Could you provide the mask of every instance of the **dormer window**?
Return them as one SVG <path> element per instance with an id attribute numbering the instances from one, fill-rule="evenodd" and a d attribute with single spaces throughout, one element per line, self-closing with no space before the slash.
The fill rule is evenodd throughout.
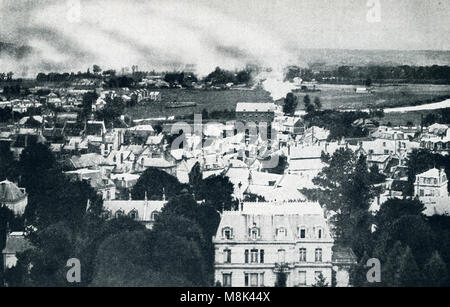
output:
<path id="1" fill-rule="evenodd" d="M 304 226 L 300 226 L 299 229 L 299 238 L 304 239 L 306 238 L 306 227 Z"/>
<path id="2" fill-rule="evenodd" d="M 321 227 L 317 227 L 316 230 L 316 235 L 318 239 L 322 239 L 323 237 L 323 228 Z"/>
<path id="3" fill-rule="evenodd" d="M 138 216 L 138 214 L 137 210 L 133 209 L 133 210 L 128 213 L 130 214 L 128 214 L 131 219 L 136 220 L 137 220 Z"/>
<path id="4" fill-rule="evenodd" d="M 258 239 L 260 235 L 260 231 L 258 227 L 257 228 L 255 224 L 253 227 L 249 229 L 249 237 L 253 240 L 254 240 Z"/>
<path id="5" fill-rule="evenodd" d="M 155 212 L 154 210 L 151 214 L 151 220 L 154 221 L 155 221 L 159 213 L 159 212 L 155 210 Z"/>
<path id="6" fill-rule="evenodd" d="M 116 210 L 115 217 L 118 218 L 124 216 L 124 211 L 122 210 L 118 210 L 117 212 Z"/>
<path id="7" fill-rule="evenodd" d="M 283 238 L 287 236 L 287 232 L 286 228 L 282 227 L 278 228 L 276 230 L 276 236 L 280 238 Z"/>
<path id="8" fill-rule="evenodd" d="M 224 227 L 226 228 L 223 228 L 222 233 L 223 238 L 227 240 L 231 240 L 233 237 L 233 233 L 232 228 L 228 227 Z"/>

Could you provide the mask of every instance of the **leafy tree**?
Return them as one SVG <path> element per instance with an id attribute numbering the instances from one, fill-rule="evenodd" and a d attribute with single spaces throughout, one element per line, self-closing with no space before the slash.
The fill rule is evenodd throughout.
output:
<path id="1" fill-rule="evenodd" d="M 151 257 L 151 246 L 152 242 L 149 236 L 149 231 L 143 231 L 123 232 L 112 235 L 105 239 L 98 249 L 98 253 L 95 262 L 95 271 L 92 286 L 161 286 L 160 282 L 164 283 L 163 274 L 155 274 L 149 264 Z"/>
<path id="2" fill-rule="evenodd" d="M 92 107 L 93 103 L 97 100 L 99 96 L 98 95 L 96 92 L 88 92 L 84 94 L 83 93 L 82 104 L 82 115 L 85 119 L 86 118 L 92 113 Z"/>
<path id="3" fill-rule="evenodd" d="M 145 192 L 147 192 L 148 199 L 162 199 L 164 192 L 166 197 L 170 198 L 180 193 L 184 186 L 177 180 L 177 178 L 167 173 L 156 168 L 151 167 L 144 171 L 133 188 L 131 193 L 134 199 L 145 199 Z"/>
<path id="4" fill-rule="evenodd" d="M 328 287 L 329 285 L 322 273 L 320 273 L 316 278 L 316 283 L 312 286 L 315 287 Z"/>
<path id="5" fill-rule="evenodd" d="M 442 259 L 438 251 L 434 251 L 432 255 L 424 267 L 424 281 L 427 286 L 437 287 L 446 286 L 447 274 L 447 267 L 445 263 Z"/>
<path id="6" fill-rule="evenodd" d="M 122 98 L 120 97 L 115 97 L 113 98 L 106 98 L 107 103 L 104 108 L 98 111 L 96 115 L 99 120 L 104 120 L 106 125 L 109 126 L 117 120 L 118 120 L 123 113 L 125 109 L 125 105 Z"/>
<path id="7" fill-rule="evenodd" d="M 390 250 L 387 256 L 385 263 L 382 267 L 382 271 L 381 278 L 383 285 L 392 287 L 397 286 L 402 286 L 399 279 L 400 269 L 400 264 L 399 259 L 401 259 L 405 251 L 405 247 L 400 242 L 396 242 Z"/>
<path id="8" fill-rule="evenodd" d="M 322 104 L 320 99 L 319 97 L 315 97 L 314 102 L 314 103 L 315 110 L 320 110 L 322 108 Z"/>
<path id="9" fill-rule="evenodd" d="M 40 230 L 28 237 L 32 242 L 35 248 L 31 250 L 25 255 L 26 257 L 19 258 L 18 266 L 25 275 L 21 277 L 15 276 L 16 279 L 20 279 L 28 283 L 33 286 L 65 286 L 69 285 L 66 279 L 66 264 L 68 259 L 74 257 L 74 239 L 73 232 L 69 226 L 63 222 L 58 222 Z M 24 268 L 31 268 L 32 268 L 24 272 Z"/>
<path id="10" fill-rule="evenodd" d="M 212 274 L 209 276 L 207 266 L 210 262 L 205 259 L 202 248 L 205 244 L 205 240 L 202 230 L 197 223 L 193 220 L 181 215 L 169 214 L 162 212 L 154 226 L 153 232 L 154 236 L 152 262 L 152 267 L 156 267 L 158 271 L 161 271 L 181 276 L 188 281 L 187 285 L 196 286 L 203 286 L 212 283 Z"/>
<path id="11" fill-rule="evenodd" d="M 400 242 L 405 246 L 409 246 L 411 249 L 417 264 L 422 267 L 430 256 L 433 250 L 434 241 L 434 237 L 433 233 L 423 217 L 415 215 L 404 215 L 399 218 L 385 231 L 386 235 L 382 240 L 384 240 L 385 250 L 389 250 L 396 242 Z"/>
<path id="12" fill-rule="evenodd" d="M 189 177 L 189 184 L 193 190 L 195 195 L 198 195 L 200 191 L 199 191 L 202 186 L 202 180 L 203 180 L 202 176 L 201 167 L 199 163 L 200 162 L 196 162 L 192 168 L 188 175 Z"/>
<path id="13" fill-rule="evenodd" d="M 372 165 L 369 169 L 369 175 L 371 183 L 376 184 L 382 183 L 385 182 L 386 178 L 386 176 L 381 173 L 380 173 L 379 169 L 377 165 Z"/>
<path id="14" fill-rule="evenodd" d="M 102 70 L 99 65 L 94 64 L 93 67 L 93 71 L 95 74 L 99 74 Z"/>
<path id="15" fill-rule="evenodd" d="M 283 112 L 287 115 L 292 115 L 295 113 L 298 103 L 298 97 L 291 92 L 287 94 L 285 100 L 284 98 Z"/>
<path id="16" fill-rule="evenodd" d="M 418 200 L 404 199 L 400 199 L 395 198 L 389 199 L 386 202 L 382 203 L 375 217 L 375 223 L 377 227 L 377 231 L 381 232 L 390 230 L 393 224 L 400 218 L 407 215 L 414 216 L 418 216 L 423 217 L 423 212 L 425 209 L 425 205 Z"/>
<path id="17" fill-rule="evenodd" d="M 207 205 L 214 207 L 217 211 L 221 212 L 224 210 L 230 210 L 236 207 L 237 203 L 233 200 L 234 186 L 230 181 L 228 177 L 221 175 L 213 175 L 203 180 L 199 193 L 198 198 L 204 200 Z"/>
<path id="18" fill-rule="evenodd" d="M 305 108 L 305 109 L 308 114 L 313 113 L 315 112 L 315 108 L 314 104 L 311 103 L 311 99 L 310 99 L 309 95 L 306 95 L 303 100 Z"/>
<path id="19" fill-rule="evenodd" d="M 328 162 L 328 166 L 324 167 L 317 177 L 312 180 L 319 187 L 316 189 L 303 189 L 302 191 L 309 199 L 318 201 L 327 210 L 334 213 L 332 219 L 334 228 L 333 231 L 336 238 L 336 243 L 351 247 L 357 256 L 362 256 L 365 250 L 370 248 L 371 223 L 372 224 L 369 208 L 375 195 L 375 191 L 373 186 L 369 179 L 367 165 L 365 156 L 358 157 L 349 149 L 342 149 L 336 151 Z"/>
<path id="20" fill-rule="evenodd" d="M 250 193 L 246 194 L 245 193 L 244 200 L 242 201 L 247 202 L 264 202 L 266 201 L 264 197 L 256 194 Z"/>
<path id="21" fill-rule="evenodd" d="M 349 281 L 352 286 L 361 287 L 373 286 L 371 285 L 373 284 L 368 283 L 367 278 L 367 269 L 366 265 L 369 258 L 370 258 L 367 253 L 366 250 L 363 255 L 356 265 L 354 265 L 350 268 L 349 275 Z"/>
<path id="22" fill-rule="evenodd" d="M 14 158 L 12 151 L 10 150 L 9 146 L 4 143 L 0 142 L 0 180 L 2 181 L 6 179 L 13 181 L 17 180 L 19 176 L 19 171 L 18 167 L 17 162 Z"/>
<path id="23" fill-rule="evenodd" d="M 422 277 L 417 264 L 411 251 L 411 249 L 407 246 L 402 256 L 399 260 L 399 264 L 398 279 L 399 285 L 405 287 L 411 287 L 420 286 L 422 282 Z"/>

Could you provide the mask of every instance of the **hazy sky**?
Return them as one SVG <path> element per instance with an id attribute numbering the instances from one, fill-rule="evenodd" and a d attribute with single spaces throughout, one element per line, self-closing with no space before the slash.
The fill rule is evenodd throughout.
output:
<path id="1" fill-rule="evenodd" d="M 19 70 L 25 73 L 40 70 L 84 70 L 94 63 L 107 67 L 117 68 L 139 64 L 141 68 L 166 67 L 172 64 L 196 64 L 200 72 L 204 73 L 219 65 L 228 68 L 238 67 L 250 61 L 272 66 L 282 66 L 296 61 L 300 48 L 441 50 L 450 50 L 450 0 L 242 0 L 199 0 L 193 1 L 145 0 L 0 0 L 0 40 L 33 47 L 33 52 L 25 58 L 17 59 L 4 54 L 0 54 L 0 70 Z M 377 11 L 375 21 L 366 16 L 371 8 Z"/>

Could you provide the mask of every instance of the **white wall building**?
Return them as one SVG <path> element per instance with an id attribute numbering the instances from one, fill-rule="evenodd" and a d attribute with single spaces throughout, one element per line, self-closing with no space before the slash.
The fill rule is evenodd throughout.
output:
<path id="1" fill-rule="evenodd" d="M 219 281 L 224 286 L 240 287 L 249 286 L 274 286 L 279 270 L 283 269 L 287 276 L 286 286 L 310 286 L 316 284 L 316 277 L 321 273 L 331 286 L 332 270 L 332 249 L 334 241 L 330 234 L 328 225 L 321 207 L 318 203 L 300 202 L 296 203 L 243 203 L 238 211 L 224 211 L 216 235 L 213 239 L 215 246 L 215 282 Z"/>
<path id="2" fill-rule="evenodd" d="M 426 209 L 423 213 L 427 215 L 442 214 L 450 214 L 450 200 L 447 187 L 448 185 L 448 180 L 444 169 L 439 169 L 433 168 L 423 173 L 416 175 L 416 179 L 414 185 L 414 195 L 418 197 L 425 204 Z"/>

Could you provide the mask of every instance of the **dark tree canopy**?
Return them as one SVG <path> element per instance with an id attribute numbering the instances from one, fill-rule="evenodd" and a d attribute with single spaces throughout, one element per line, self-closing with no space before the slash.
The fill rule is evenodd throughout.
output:
<path id="1" fill-rule="evenodd" d="M 150 167 L 142 173 L 132 191 L 132 195 L 133 199 L 139 199 L 143 200 L 145 197 L 145 192 L 147 192 L 147 199 L 162 199 L 165 192 L 166 197 L 169 198 L 178 195 L 185 186 L 180 183 L 177 178 L 167 173 L 156 168 Z"/>

